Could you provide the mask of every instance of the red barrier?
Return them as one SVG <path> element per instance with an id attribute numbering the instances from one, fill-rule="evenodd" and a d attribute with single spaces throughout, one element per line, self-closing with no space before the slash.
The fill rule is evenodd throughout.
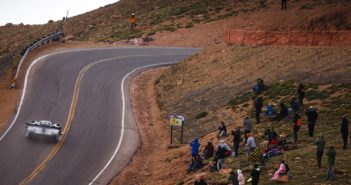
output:
<path id="1" fill-rule="evenodd" d="M 229 45 L 233 44 L 242 45 L 280 45 L 303 46 L 351 46 L 351 31 L 347 31 L 313 32 L 299 32 L 297 31 L 285 32 L 263 31 L 253 30 L 228 30 L 226 34 L 226 43 Z"/>

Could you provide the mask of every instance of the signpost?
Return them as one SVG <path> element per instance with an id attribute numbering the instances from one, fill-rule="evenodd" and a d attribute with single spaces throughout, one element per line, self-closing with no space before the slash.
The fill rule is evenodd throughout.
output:
<path id="1" fill-rule="evenodd" d="M 175 126 L 179 126 L 181 127 L 181 131 L 180 140 L 181 144 L 183 144 L 183 126 L 184 128 L 185 117 L 181 115 L 171 115 L 170 118 L 170 133 L 171 131 L 170 136 L 170 144 L 172 144 L 173 136 L 173 127 Z"/>

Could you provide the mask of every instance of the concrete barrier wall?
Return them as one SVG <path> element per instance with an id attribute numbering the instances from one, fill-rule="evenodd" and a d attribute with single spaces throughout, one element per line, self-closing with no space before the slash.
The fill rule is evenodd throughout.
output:
<path id="1" fill-rule="evenodd" d="M 240 45 L 280 45 L 303 46 L 351 46 L 351 31 L 347 31 L 313 32 L 300 32 L 296 31 L 286 32 L 261 31 L 257 30 L 228 30 L 226 34 L 225 42 L 229 45 L 233 44 Z"/>

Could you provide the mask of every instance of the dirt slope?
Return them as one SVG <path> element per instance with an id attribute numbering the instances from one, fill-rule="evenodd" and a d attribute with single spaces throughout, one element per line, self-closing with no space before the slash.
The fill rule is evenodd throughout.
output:
<path id="1" fill-rule="evenodd" d="M 186 136 L 192 137 L 196 134 L 202 135 L 209 131 L 217 128 L 220 120 L 230 123 L 235 121 L 228 111 L 219 108 L 225 107 L 234 96 L 251 88 L 257 78 L 261 77 L 268 84 L 281 80 L 294 80 L 302 82 L 335 83 L 347 82 L 351 80 L 351 76 L 349 72 L 351 69 L 351 48 L 309 48 L 287 47 L 248 47 L 234 46 L 232 47 L 219 47 L 208 50 L 181 63 L 172 67 L 164 73 L 158 81 L 159 82 L 156 86 L 158 90 L 158 102 L 165 115 L 175 112 L 180 112 L 184 113 L 187 119 L 186 130 Z M 199 120 L 195 119 L 196 115 L 202 112 L 207 112 L 210 114 L 206 118 Z"/>

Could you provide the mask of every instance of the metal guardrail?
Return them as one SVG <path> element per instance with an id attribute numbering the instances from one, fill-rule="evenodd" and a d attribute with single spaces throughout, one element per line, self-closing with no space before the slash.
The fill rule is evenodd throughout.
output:
<path id="1" fill-rule="evenodd" d="M 25 50 L 24 54 L 21 59 L 19 63 L 17 68 L 15 77 L 13 78 L 17 79 L 21 66 L 23 63 L 29 52 L 34 49 L 43 44 L 53 40 L 58 39 L 59 39 L 61 35 L 62 37 L 64 34 L 63 30 L 53 34 L 44 38 L 43 38 L 32 45 Z"/>

